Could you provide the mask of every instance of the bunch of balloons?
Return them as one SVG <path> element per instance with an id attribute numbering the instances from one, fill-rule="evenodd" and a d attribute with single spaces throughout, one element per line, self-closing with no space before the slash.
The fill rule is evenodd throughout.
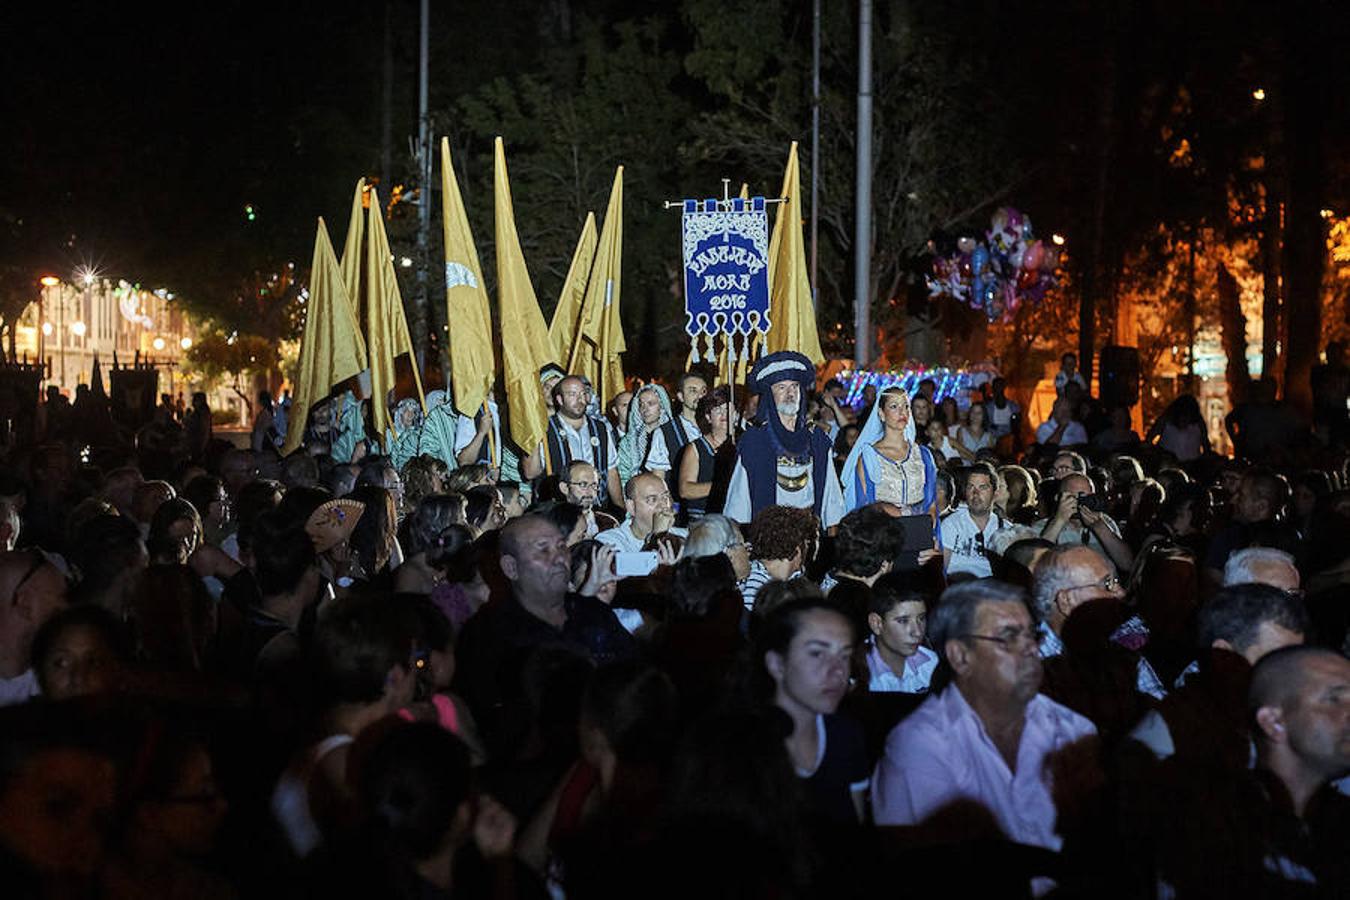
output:
<path id="1" fill-rule="evenodd" d="M 927 245 L 933 255 L 932 274 L 926 278 L 931 297 L 948 297 L 983 311 L 990 321 L 1009 321 L 1023 303 L 1038 303 L 1056 282 L 1054 273 L 1061 260 L 1058 249 L 1034 237 L 1031 220 L 1015 208 L 1004 206 L 995 212 L 982 242 L 968 235 L 956 238 L 934 237 Z"/>

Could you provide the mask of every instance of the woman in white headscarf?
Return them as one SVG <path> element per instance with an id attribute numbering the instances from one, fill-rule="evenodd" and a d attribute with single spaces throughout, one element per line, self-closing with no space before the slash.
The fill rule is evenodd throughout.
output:
<path id="1" fill-rule="evenodd" d="M 918 444 L 908 396 L 900 387 L 889 387 L 881 393 L 846 460 L 842 473 L 846 508 L 851 510 L 878 502 L 888 503 L 898 507 L 902 515 L 931 515 L 936 527 L 937 507 L 936 502 L 937 482 L 935 461 L 929 449 Z"/>
<path id="2" fill-rule="evenodd" d="M 667 471 L 670 466 L 668 460 L 664 467 L 654 467 L 649 464 L 653 441 L 663 440 L 659 433 L 661 426 L 671 420 L 671 404 L 664 388 L 656 384 L 648 384 L 638 390 L 629 406 L 628 429 L 619 443 L 617 465 L 621 485 L 625 486 L 633 475 L 647 471 Z"/>

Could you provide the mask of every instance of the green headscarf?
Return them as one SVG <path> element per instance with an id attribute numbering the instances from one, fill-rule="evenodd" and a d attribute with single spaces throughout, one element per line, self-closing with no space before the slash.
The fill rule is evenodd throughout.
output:
<path id="1" fill-rule="evenodd" d="M 619 444 L 617 465 L 621 486 L 626 486 L 630 478 L 641 471 L 641 466 L 646 457 L 650 441 L 659 431 L 660 427 L 672 419 L 671 405 L 667 393 L 659 384 L 648 384 L 636 391 L 629 406 L 628 429 Z M 641 417 L 639 400 L 645 392 L 655 392 L 662 408 L 662 416 L 655 429 L 649 434 Z"/>

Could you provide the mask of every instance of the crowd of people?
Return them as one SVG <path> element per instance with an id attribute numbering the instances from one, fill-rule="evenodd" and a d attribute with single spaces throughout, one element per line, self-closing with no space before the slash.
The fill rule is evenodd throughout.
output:
<path id="1" fill-rule="evenodd" d="M 694 370 L 664 384 L 639 382 L 600 410 L 589 382 L 550 366 L 539 374 L 550 423 L 538 447 L 513 447 L 504 406 L 458 416 L 446 391 L 395 404 L 388 434 L 371 434 L 364 400 L 345 390 L 304 417 L 262 396 L 246 447 L 213 435 L 204 397 L 178 412 L 167 401 L 134 443 L 92 440 L 54 397 L 35 445 L 15 448 L 0 466 L 0 875 L 7 897 L 805 897 L 809 896 L 1338 897 L 1350 893 L 1350 462 L 1346 449 L 1348 373 L 1334 346 L 1313 377 L 1315 419 L 1305 422 L 1262 381 L 1226 420 L 1238 454 L 1218 456 L 1196 398 L 1181 395 L 1141 439 L 1127 409 L 1104 406 L 1066 355 L 1047 422 L 1028 423 L 1000 377 L 972 392 L 941 396 L 935 383 L 849 392 L 795 352 L 764 355 L 736 390 Z M 288 420 L 306 422 L 300 449 L 282 457 Z"/>

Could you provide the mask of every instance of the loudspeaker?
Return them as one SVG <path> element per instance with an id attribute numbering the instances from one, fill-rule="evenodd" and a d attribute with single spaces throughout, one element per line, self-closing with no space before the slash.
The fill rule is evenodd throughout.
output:
<path id="1" fill-rule="evenodd" d="M 1139 402 L 1141 373 L 1137 348 L 1121 346 L 1103 346 L 1099 354 L 1099 392 L 1102 403 L 1109 408 L 1115 406 L 1133 406 Z"/>

